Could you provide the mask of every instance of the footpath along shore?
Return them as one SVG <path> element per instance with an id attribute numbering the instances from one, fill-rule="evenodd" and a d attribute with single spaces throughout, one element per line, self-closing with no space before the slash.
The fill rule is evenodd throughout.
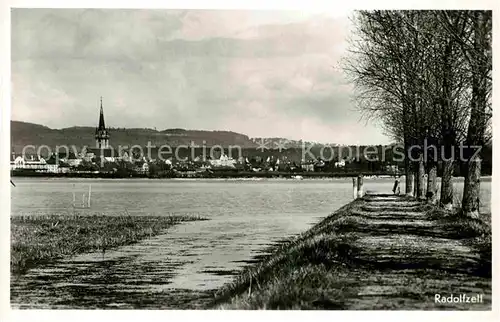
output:
<path id="1" fill-rule="evenodd" d="M 377 194 L 371 194 L 357 199 L 335 212 L 301 235 L 272 247 L 259 262 L 246 268 L 233 282 L 218 291 L 210 307 L 218 309 L 379 309 L 462 310 L 491 310 L 491 229 L 490 216 L 486 215 L 480 220 L 460 219 L 435 207 L 409 197 Z"/>

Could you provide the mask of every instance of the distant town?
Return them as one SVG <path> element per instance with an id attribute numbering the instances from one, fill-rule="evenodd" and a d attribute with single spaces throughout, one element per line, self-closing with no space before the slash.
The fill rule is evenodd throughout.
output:
<path id="1" fill-rule="evenodd" d="M 105 125 L 103 104 L 101 97 L 98 125 L 94 130 L 95 147 L 83 146 L 79 149 L 73 146 L 53 151 L 46 149 L 37 149 L 34 145 L 18 154 L 13 150 L 10 162 L 12 176 L 56 176 L 122 178 L 138 177 L 153 178 L 200 178 L 223 177 L 289 177 L 293 176 L 332 177 L 354 176 L 363 173 L 367 175 L 383 175 L 398 176 L 404 161 L 395 159 L 394 152 L 398 148 L 377 146 L 376 152 L 367 152 L 372 146 L 355 146 L 325 145 L 308 142 L 285 140 L 278 138 L 256 138 L 249 141 L 255 145 L 250 147 L 248 142 L 244 142 L 243 147 L 232 145 L 200 146 L 191 141 L 191 145 L 161 146 L 154 145 L 142 146 L 135 145 L 116 148 L 110 144 L 113 133 Z M 486 175 L 491 174 L 491 148 L 482 152 L 485 163 L 483 171 Z M 461 174 L 461 165 L 457 164 L 456 173 Z"/>

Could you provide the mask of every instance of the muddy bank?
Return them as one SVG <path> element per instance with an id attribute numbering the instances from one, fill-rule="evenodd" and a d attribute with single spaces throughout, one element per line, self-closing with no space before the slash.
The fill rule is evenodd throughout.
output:
<path id="1" fill-rule="evenodd" d="M 133 244 L 102 252 L 91 252 L 52 261 L 30 269 L 24 274 L 13 275 L 11 281 L 11 303 L 14 308 L 81 309 L 193 309 L 207 308 L 212 302 L 215 290 L 232 280 L 244 266 L 248 264 L 247 260 L 256 256 L 270 244 L 269 237 L 265 233 L 253 235 L 249 241 L 236 224 L 233 230 L 220 231 L 220 222 L 216 220 L 201 221 L 185 222 L 171 227 L 160 234 Z"/>

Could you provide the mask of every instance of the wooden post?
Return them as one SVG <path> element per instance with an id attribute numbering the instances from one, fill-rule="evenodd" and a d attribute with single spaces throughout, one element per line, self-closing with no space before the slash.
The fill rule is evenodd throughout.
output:
<path id="1" fill-rule="evenodd" d="M 88 208 L 90 208 L 91 204 L 90 205 L 91 200 L 90 202 L 91 194 L 91 185 L 89 185 L 89 189 L 88 200 Z"/>
<path id="2" fill-rule="evenodd" d="M 357 197 L 359 198 L 363 197 L 363 175 L 359 174 L 357 180 Z"/>
<path id="3" fill-rule="evenodd" d="M 353 188 L 353 199 L 356 199 L 357 197 L 357 186 L 356 177 L 354 177 L 352 178 Z"/>

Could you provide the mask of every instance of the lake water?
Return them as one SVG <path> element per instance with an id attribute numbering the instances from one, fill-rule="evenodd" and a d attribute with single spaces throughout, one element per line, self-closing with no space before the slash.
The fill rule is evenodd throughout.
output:
<path id="1" fill-rule="evenodd" d="M 234 272 L 239 270 L 250 259 L 271 243 L 306 230 L 321 219 L 352 200 L 352 179 L 296 180 L 277 179 L 249 180 L 122 180 L 14 178 L 16 186 L 11 189 L 11 212 L 13 216 L 25 214 L 62 214 L 70 212 L 74 192 L 79 202 L 92 184 L 92 213 L 114 216 L 127 212 L 131 215 L 198 215 L 211 220 L 182 223 L 153 238 L 106 253 L 106 259 L 99 254 L 84 254 L 49 265 L 31 270 L 24 276 L 12 282 L 12 301 L 20 306 L 29 302 L 32 307 L 103 307 L 143 307 L 145 302 L 140 305 L 132 301 L 139 298 L 154 296 L 150 303 L 158 303 L 158 298 L 179 290 L 203 291 L 217 288 L 232 279 Z M 365 179 L 365 190 L 389 193 L 393 184 L 393 179 Z M 491 181 L 487 178 L 482 184 L 483 206 L 481 211 L 489 211 Z M 82 298 L 83 294 L 97 294 L 103 286 L 106 290 L 101 297 Z M 460 193 L 462 183 L 458 179 L 456 191 Z M 110 276 L 119 277 L 115 284 L 109 281 Z M 119 296 L 125 289 L 127 296 Z M 141 295 L 130 296 L 134 292 Z M 151 308 L 161 308 L 155 304 Z"/>
<path id="2" fill-rule="evenodd" d="M 149 215 L 194 214 L 214 219 L 225 219 L 249 221 L 263 219 L 280 222 L 285 230 L 291 229 L 291 234 L 306 227 L 303 225 L 327 214 L 352 200 L 352 179 L 307 179 L 300 181 L 283 179 L 239 180 L 161 180 L 127 179 L 123 180 L 28 178 L 14 178 L 16 187 L 11 190 L 11 215 L 28 214 L 67 213 L 71 207 L 74 191 L 77 202 L 81 202 L 83 194 L 87 195 L 89 185 L 91 185 L 92 212 L 109 215 L 123 214 L 126 210 L 129 214 Z M 388 192 L 392 189 L 393 179 L 365 179 L 365 189 L 380 192 Z M 490 211 L 491 178 L 483 178 L 481 185 L 483 203 L 481 211 Z M 455 179 L 455 183 L 457 197 L 461 196 L 463 185 L 463 179 Z M 402 180 L 402 191 L 404 191 L 404 180 Z"/>

